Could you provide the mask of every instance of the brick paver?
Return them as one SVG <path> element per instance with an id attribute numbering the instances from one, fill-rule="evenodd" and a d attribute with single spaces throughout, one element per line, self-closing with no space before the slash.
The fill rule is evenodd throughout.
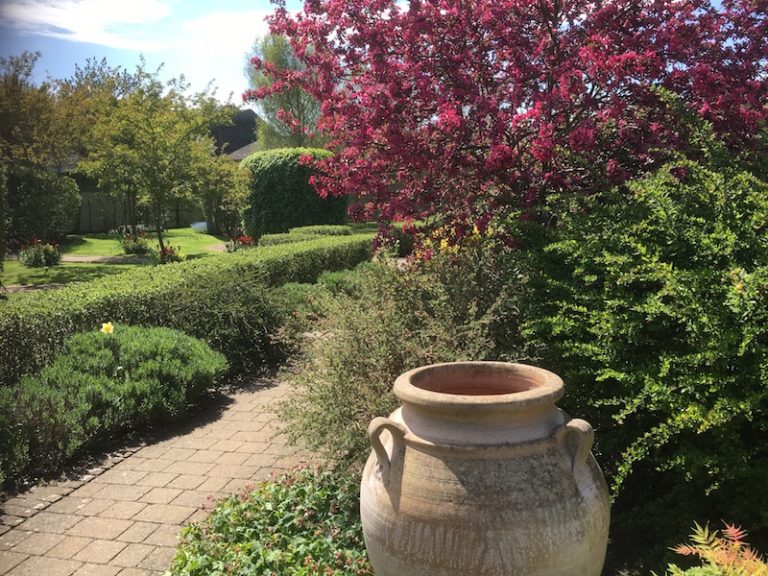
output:
<path id="1" fill-rule="evenodd" d="M 187 523 L 203 519 L 217 499 L 247 487 L 305 459 L 306 454 L 291 447 L 274 431 L 279 430 L 279 422 L 274 411 L 275 404 L 288 392 L 285 384 L 227 393 L 227 404 L 219 411 L 200 415 L 197 420 L 155 441 L 128 448 L 115 455 L 111 455 L 76 478 L 35 487 L 0 504 L 0 576 L 159 576 L 167 569 L 174 554 L 180 528 Z"/>

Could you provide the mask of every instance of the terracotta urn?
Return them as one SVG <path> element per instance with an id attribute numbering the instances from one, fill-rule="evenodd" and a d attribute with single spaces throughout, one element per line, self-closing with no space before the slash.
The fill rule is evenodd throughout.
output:
<path id="1" fill-rule="evenodd" d="M 572 419 L 554 404 L 564 393 L 563 381 L 556 375 L 543 369 L 520 364 L 485 362 L 464 362 L 427 366 L 402 374 L 395 382 L 394 393 L 403 405 L 387 418 L 375 418 L 367 429 L 373 449 L 365 467 L 361 485 L 361 515 L 368 554 L 376 576 L 600 576 L 605 556 L 609 524 L 609 496 L 604 477 L 590 451 L 594 436 L 592 428 L 585 420 Z"/>

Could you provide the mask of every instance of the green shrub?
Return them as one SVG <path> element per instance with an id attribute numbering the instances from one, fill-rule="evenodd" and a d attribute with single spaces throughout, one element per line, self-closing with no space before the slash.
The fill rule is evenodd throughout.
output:
<path id="1" fill-rule="evenodd" d="M 120 235 L 118 239 L 125 254 L 130 254 L 142 256 L 152 253 L 152 248 L 149 241 L 143 232 L 139 232 L 135 234 L 125 233 L 127 234 Z"/>
<path id="2" fill-rule="evenodd" d="M 170 244 L 164 244 L 163 247 L 158 250 L 157 255 L 157 264 L 166 264 L 177 263 L 185 261 L 187 257 L 181 250 L 181 246 L 174 246 Z"/>
<path id="3" fill-rule="evenodd" d="M 227 252 L 235 252 L 239 250 L 249 249 L 255 246 L 256 244 L 254 241 L 253 237 L 245 235 L 237 235 L 231 239 L 231 241 L 227 242 L 226 245 Z"/>
<path id="4" fill-rule="evenodd" d="M 15 249 L 31 238 L 40 238 L 47 241 L 60 241 L 71 228 L 79 210 L 80 198 L 78 187 L 74 180 L 68 177 L 15 164 L 7 170 L 7 205 L 9 218 L 7 232 L 9 243 Z"/>
<path id="5" fill-rule="evenodd" d="M 293 471 L 274 482 L 262 482 L 253 492 L 227 498 L 219 503 L 201 525 L 193 524 L 184 530 L 179 547 L 170 569 L 171 576 L 227 576 L 231 574 L 278 574 L 282 576 L 305 576 L 322 574 L 332 576 L 374 576 L 368 563 L 359 517 L 359 486 L 356 478 L 342 479 L 327 472 Z"/>
<path id="6" fill-rule="evenodd" d="M 22 246 L 19 255 L 19 259 L 24 266 L 31 267 L 48 267 L 58 265 L 61 259 L 61 255 L 58 246 L 48 243 L 44 243 L 35 239 L 28 245 Z"/>
<path id="7" fill-rule="evenodd" d="M 301 242 L 324 237 L 318 234 L 280 233 L 276 234 L 266 234 L 260 237 L 258 243 L 259 246 L 271 246 Z"/>
<path id="8" fill-rule="evenodd" d="M 513 309 L 506 307 L 512 288 L 497 284 L 504 266 L 503 259 L 489 251 L 481 258 L 470 250 L 464 253 L 436 258 L 419 269 L 399 270 L 390 263 L 365 266 L 342 282 L 330 281 L 327 286 L 339 286 L 339 292 L 322 300 L 325 308 L 313 331 L 324 336 L 305 343 L 304 353 L 287 376 L 296 391 L 280 408 L 289 439 L 300 440 L 332 462 L 341 466 L 362 464 L 370 449 L 365 432 L 372 417 L 388 414 L 397 406 L 392 389 L 395 378 L 403 372 L 422 365 L 445 361 L 499 359 L 502 355 L 494 340 L 500 339 L 499 331 L 514 335 L 516 318 Z"/>
<path id="9" fill-rule="evenodd" d="M 305 243 L 254 249 L 160 267 L 140 268 L 91 282 L 77 284 L 46 293 L 20 294 L 0 306 L 0 386 L 14 386 L 22 375 L 39 369 L 60 348 L 67 337 L 77 332 L 91 330 L 96 322 L 106 319 L 127 324 L 170 327 L 203 339 L 227 356 L 233 371 L 247 371 L 258 368 L 279 357 L 280 351 L 273 347 L 269 334 L 280 322 L 279 311 L 272 306 L 266 288 L 289 282 L 314 282 L 321 271 L 349 268 L 371 257 L 372 234 L 346 237 L 325 238 Z"/>
<path id="10" fill-rule="evenodd" d="M 680 162 L 621 189 L 579 200 L 559 211 L 558 227 L 548 235 L 544 250 L 528 250 L 532 293 L 525 309 L 525 331 L 538 362 L 563 376 L 568 388 L 562 406 L 597 427 L 596 455 L 617 493 L 610 556 L 629 558 L 639 550 L 658 560 L 672 538 L 679 539 L 686 518 L 738 518 L 765 535 L 768 531 L 768 494 L 763 488 L 768 469 L 768 431 L 768 241 L 768 185 L 745 173 L 718 173 L 691 162 Z"/>
<path id="11" fill-rule="evenodd" d="M 0 163 L 0 272 L 3 271 L 6 254 L 6 230 L 7 208 L 7 182 L 6 171 L 4 163 Z M 0 290 L 2 287 L 2 283 L 0 280 Z M 2 294 L 0 294 L 0 298 L 2 298 Z"/>
<path id="12" fill-rule="evenodd" d="M 49 473 L 89 444 L 101 442 L 121 433 L 176 419 L 186 413 L 191 402 L 216 384 L 227 369 L 226 359 L 202 341 L 167 328 L 115 327 L 110 323 L 104 326 L 114 333 L 94 331 L 75 335 L 66 341 L 64 350 L 37 374 L 24 377 L 16 388 L 0 388 L 0 443 L 2 458 L 0 466 L 8 479 L 17 480 L 25 475 Z"/>
<path id="13" fill-rule="evenodd" d="M 289 230 L 289 234 L 314 235 L 348 235 L 352 234 L 352 228 L 347 225 L 314 225 L 310 226 L 294 227 Z"/>
<path id="14" fill-rule="evenodd" d="M 242 161 L 241 166 L 252 173 L 251 190 L 245 215 L 246 232 L 256 238 L 266 234 L 287 232 L 290 228 L 318 224 L 343 224 L 346 219 L 346 200 L 342 198 L 330 198 L 324 199 L 318 196 L 310 184 L 311 168 L 300 161 L 303 156 L 319 159 L 330 157 L 331 153 L 321 149 L 299 148 L 289 148 L 264 151 L 255 153 Z"/>

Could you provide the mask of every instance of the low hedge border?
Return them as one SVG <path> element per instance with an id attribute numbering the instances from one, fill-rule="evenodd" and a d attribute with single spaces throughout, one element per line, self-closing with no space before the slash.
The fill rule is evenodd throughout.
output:
<path id="1" fill-rule="evenodd" d="M 289 229 L 289 234 L 315 235 L 332 236 L 339 236 L 350 235 L 353 233 L 351 227 L 347 225 L 311 225 L 309 226 L 296 227 Z"/>
<path id="2" fill-rule="evenodd" d="M 275 234 L 267 234 L 259 238 L 258 245 L 261 246 L 273 246 L 307 241 L 325 237 L 329 237 L 326 235 L 298 233 L 277 233 Z"/>
<path id="3" fill-rule="evenodd" d="M 277 352 L 271 344 L 270 333 L 279 325 L 280 315 L 271 303 L 266 287 L 277 286 L 287 282 L 313 283 L 322 271 L 350 268 L 372 257 L 372 233 L 348 236 L 327 237 L 307 242 L 259 248 L 153 268 L 141 268 L 91 282 L 74 284 L 52 292 L 20 295 L 0 306 L 0 386 L 14 386 L 22 376 L 40 369 L 61 349 L 66 338 L 78 332 L 91 330 L 108 321 L 134 325 L 170 327 L 202 339 L 227 356 L 233 372 L 241 372 L 261 367 L 274 359 Z"/>

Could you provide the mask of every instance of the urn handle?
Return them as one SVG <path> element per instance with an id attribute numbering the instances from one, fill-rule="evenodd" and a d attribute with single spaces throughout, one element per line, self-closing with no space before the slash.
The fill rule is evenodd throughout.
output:
<path id="1" fill-rule="evenodd" d="M 575 472 L 578 467 L 586 463 L 588 457 L 594 441 L 594 431 L 591 425 L 583 419 L 572 419 L 556 431 L 556 441 L 564 448 L 570 459 L 572 472 Z"/>
<path id="2" fill-rule="evenodd" d="M 404 438 L 406 431 L 404 426 L 388 418 L 382 417 L 377 417 L 372 420 L 368 427 L 368 434 L 371 445 L 377 457 L 383 481 L 387 483 L 392 464 L 402 457 L 404 450 Z M 389 456 L 380 438 L 381 432 L 386 429 L 391 433 L 393 441 L 392 454 Z"/>

